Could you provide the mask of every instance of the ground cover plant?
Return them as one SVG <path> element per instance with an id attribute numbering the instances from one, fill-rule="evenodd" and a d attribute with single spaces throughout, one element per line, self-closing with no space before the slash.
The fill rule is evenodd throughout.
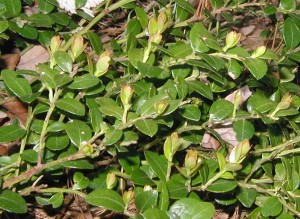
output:
<path id="1" fill-rule="evenodd" d="M 300 24 L 299 1 L 293 0 L 270 1 L 234 0 L 213 0 L 197 1 L 175 0 L 143 1 L 126 0 L 114 1 L 107 0 L 101 1 L 84 0 L 66 1 L 44 0 L 0 0 L 1 75 L 0 80 L 1 125 L 0 130 L 0 209 L 2 218 L 83 218 L 112 218 L 181 219 L 234 218 L 300 218 L 300 131 L 299 98 Z"/>

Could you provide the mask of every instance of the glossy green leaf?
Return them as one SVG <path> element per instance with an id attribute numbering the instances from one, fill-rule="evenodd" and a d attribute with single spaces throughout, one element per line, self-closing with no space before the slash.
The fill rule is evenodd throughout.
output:
<path id="1" fill-rule="evenodd" d="M 239 141 L 243 141 L 245 139 L 251 139 L 253 136 L 255 132 L 255 129 L 253 125 L 250 121 L 244 120 L 240 120 L 233 123 L 233 130 L 235 131 L 237 140 Z"/>
<path id="2" fill-rule="evenodd" d="M 195 13 L 195 9 L 190 3 L 183 0 L 175 0 L 175 3 L 179 5 L 177 6 L 179 6 L 190 13 L 193 14 Z"/>
<path id="3" fill-rule="evenodd" d="M 28 17 L 28 21 L 34 25 L 34 26 L 41 27 L 51 27 L 55 22 L 51 17 L 51 16 L 44 14 L 34 14 Z"/>
<path id="4" fill-rule="evenodd" d="M 203 25 L 199 23 L 196 23 L 192 28 L 190 32 L 189 39 L 190 37 L 191 45 L 192 49 L 196 52 L 208 52 L 209 50 L 209 48 L 202 38 L 201 35 L 201 30 L 202 32 L 204 28 L 205 29 Z"/>
<path id="5" fill-rule="evenodd" d="M 145 151 L 145 157 L 150 166 L 156 175 L 163 181 L 167 180 L 166 179 L 167 169 L 167 161 L 165 157 L 164 156 L 160 156 L 157 154 L 153 152 L 149 151 Z"/>
<path id="6" fill-rule="evenodd" d="M 0 209 L 14 213 L 21 214 L 26 213 L 27 211 L 27 206 L 26 202 L 22 196 L 17 193 L 13 192 L 9 190 L 2 190 L 0 194 Z"/>
<path id="7" fill-rule="evenodd" d="M 251 96 L 247 102 L 247 108 L 249 112 L 258 111 L 261 113 L 264 113 L 269 111 L 275 108 L 276 107 L 276 103 L 268 99 L 264 96 L 260 94 L 255 94 Z"/>
<path id="8" fill-rule="evenodd" d="M 0 33 L 3 33 L 8 27 L 8 21 L 0 21 Z"/>
<path id="9" fill-rule="evenodd" d="M 145 119 L 147 120 L 139 120 L 134 123 L 134 124 L 138 130 L 146 135 L 151 136 L 149 137 L 153 137 L 156 134 L 158 130 L 158 126 L 157 122 L 154 122 L 156 121 L 149 119 Z"/>
<path id="10" fill-rule="evenodd" d="M 159 102 L 160 100 L 164 100 L 170 97 L 169 96 L 167 93 L 161 93 L 152 97 L 145 102 L 143 104 L 140 108 L 140 113 L 142 116 L 145 115 L 150 115 L 156 112 L 155 107 L 155 103 Z"/>
<path id="11" fill-rule="evenodd" d="M 232 103 L 224 99 L 220 99 L 216 101 L 215 101 L 212 105 L 209 112 L 210 115 L 209 116 L 211 120 L 214 120 L 219 121 L 224 119 L 227 118 L 232 115 L 234 107 Z"/>
<path id="12" fill-rule="evenodd" d="M 63 193 L 57 193 L 53 195 L 49 200 L 49 204 L 51 204 L 53 208 L 57 208 L 61 206 L 62 205 L 64 200 L 64 196 Z"/>
<path id="13" fill-rule="evenodd" d="M 85 115 L 85 107 L 79 100 L 67 97 L 60 99 L 56 102 L 56 105 L 58 108 L 75 115 L 81 116 Z"/>
<path id="14" fill-rule="evenodd" d="M 139 211 L 139 212 L 143 212 L 150 208 L 155 206 L 157 205 L 158 197 L 158 192 L 155 190 L 148 190 L 150 191 L 145 191 L 139 194 L 135 197 L 135 205 Z"/>
<path id="15" fill-rule="evenodd" d="M 180 77 L 178 77 L 178 83 L 176 85 L 177 92 L 180 99 L 184 99 L 187 96 L 189 89 L 188 83 L 186 82 L 184 78 Z"/>
<path id="16" fill-rule="evenodd" d="M 6 0 L 0 0 L 0 14 L 2 14 L 2 12 L 5 17 L 16 17 L 20 14 L 22 7 L 21 0 L 12 0 L 14 1 Z"/>
<path id="17" fill-rule="evenodd" d="M 9 22 L 9 25 L 10 29 L 14 30 L 17 33 L 24 37 L 29 39 L 34 40 L 38 38 L 38 32 L 36 28 L 29 26 L 25 24 L 23 27 L 19 27 L 16 23 L 12 22 Z M 6 1 L 8 0 L 4 0 Z"/>
<path id="18" fill-rule="evenodd" d="M 148 16 L 146 12 L 144 11 L 145 10 L 139 7 L 137 7 L 134 9 L 138 19 L 143 29 L 143 30 L 147 28 L 148 24 Z"/>
<path id="19" fill-rule="evenodd" d="M 300 36 L 299 38 L 300 32 L 299 25 L 296 24 L 296 20 L 291 18 L 292 17 L 288 17 L 284 22 L 283 27 L 283 34 L 287 50 L 295 48 L 300 42 Z M 291 2 L 294 0 L 290 0 Z"/>
<path id="20" fill-rule="evenodd" d="M 162 211 L 167 211 L 169 207 L 170 202 L 170 198 L 168 189 L 165 183 L 164 182 L 160 182 L 160 184 L 158 186 L 158 191 L 160 192 L 159 195 L 158 205 L 159 209 L 164 210 Z"/>
<path id="21" fill-rule="evenodd" d="M 101 125 L 103 121 L 103 118 L 101 113 L 98 108 L 95 108 L 91 109 L 89 113 L 90 115 L 90 121 L 93 128 L 94 132 L 99 132 L 101 129 Z"/>
<path id="22" fill-rule="evenodd" d="M 154 78 L 163 79 L 167 78 L 170 74 L 169 70 L 160 68 L 155 66 L 151 66 L 147 64 L 142 62 L 138 62 L 137 67 L 141 74 L 145 77 Z"/>
<path id="23" fill-rule="evenodd" d="M 29 83 L 26 79 L 17 76 L 17 75 L 14 71 L 4 69 L 6 70 L 2 70 L 1 75 L 5 84 L 16 96 L 20 97 L 32 94 L 32 90 Z"/>
<path id="24" fill-rule="evenodd" d="M 210 87 L 202 82 L 201 82 L 197 80 L 192 80 L 194 81 L 189 81 L 188 84 L 190 89 L 194 91 L 207 98 L 208 99 L 213 100 L 213 93 L 211 91 Z"/>
<path id="25" fill-rule="evenodd" d="M 280 0 L 280 5 L 279 5 L 281 9 L 288 11 L 292 11 L 295 10 L 297 5 L 296 0 Z"/>
<path id="26" fill-rule="evenodd" d="M 103 140 L 104 144 L 107 145 L 111 145 L 115 143 L 120 140 L 123 134 L 123 131 L 119 129 L 115 129 L 114 127 L 112 127 L 108 128 L 105 132 L 105 136 Z"/>
<path id="27" fill-rule="evenodd" d="M 118 152 L 118 160 L 121 165 L 124 169 L 127 174 L 130 174 L 139 168 L 140 164 L 140 159 L 138 153 L 137 153 L 133 151 L 127 151 L 126 150 Z"/>
<path id="28" fill-rule="evenodd" d="M 60 133 L 54 133 L 56 134 L 51 134 L 47 136 L 45 143 L 47 148 L 49 148 L 51 150 L 61 150 L 67 147 L 69 143 L 69 138 L 66 134 Z"/>
<path id="29" fill-rule="evenodd" d="M 136 170 L 131 173 L 131 177 L 130 179 L 134 184 L 143 186 L 148 185 L 154 185 L 154 183 L 153 182 L 145 172 L 139 169 Z"/>
<path id="30" fill-rule="evenodd" d="M 174 45 L 170 46 L 168 50 L 169 50 L 169 54 L 170 52 L 175 59 L 179 59 L 187 57 L 187 56 L 192 54 L 193 51 L 190 45 L 189 44 L 181 43 L 183 42 L 179 42 Z"/>
<path id="31" fill-rule="evenodd" d="M 138 63 L 143 61 L 143 51 L 144 53 L 143 49 L 137 48 L 133 48 L 128 51 L 128 58 L 131 64 L 132 64 L 136 69 L 138 65 Z"/>
<path id="32" fill-rule="evenodd" d="M 218 179 L 210 185 L 207 189 L 207 191 L 217 193 L 224 193 L 230 191 L 231 191 L 237 187 L 237 182 L 233 180 L 222 179 Z"/>
<path id="33" fill-rule="evenodd" d="M 201 112 L 199 108 L 197 106 L 190 104 L 186 105 L 185 105 L 181 107 L 180 106 L 179 112 L 184 118 L 194 121 L 199 121 L 201 116 Z"/>
<path id="34" fill-rule="evenodd" d="M 262 207 L 262 212 L 263 216 L 268 217 L 272 216 L 276 216 L 280 214 L 282 210 L 283 207 L 281 202 L 280 202 L 276 196 L 272 196 L 272 197 L 267 198 Z"/>
<path id="35" fill-rule="evenodd" d="M 266 62 L 258 58 L 253 59 L 251 58 L 247 58 L 243 60 L 243 62 L 245 66 L 256 79 L 258 80 L 262 78 L 266 75 L 267 71 L 267 66 Z"/>
<path id="36" fill-rule="evenodd" d="M 68 88 L 73 89 L 86 89 L 92 87 L 96 85 L 100 82 L 98 78 L 90 74 L 85 74 L 81 76 L 74 77 L 74 81 L 68 87 Z"/>
<path id="37" fill-rule="evenodd" d="M 123 212 L 124 210 L 125 205 L 121 196 L 116 192 L 112 190 L 104 189 L 99 189 L 90 193 L 86 196 L 85 201 L 89 204 L 108 209 L 114 211 L 119 212 Z"/>
<path id="38" fill-rule="evenodd" d="M 141 24 L 138 19 L 134 18 L 135 19 L 131 19 L 127 22 L 125 34 L 128 35 L 133 34 L 131 35 L 135 36 L 141 32 Z"/>
<path id="39" fill-rule="evenodd" d="M 27 149 L 29 150 L 25 150 L 21 155 L 21 158 L 26 161 L 32 163 L 36 163 L 38 159 L 38 155 L 37 151 L 31 149 Z"/>
<path id="40" fill-rule="evenodd" d="M 248 189 L 246 188 L 240 187 L 238 192 L 237 195 L 238 200 L 242 203 L 245 207 L 250 208 L 255 201 L 258 194 L 256 190 L 252 189 Z"/>
<path id="41" fill-rule="evenodd" d="M 206 53 L 202 53 L 200 54 L 199 54 L 203 59 L 204 60 L 212 67 L 216 70 L 218 71 L 224 68 L 226 64 L 226 62 L 221 58 L 205 54 Z"/>
<path id="42" fill-rule="evenodd" d="M 96 101 L 100 106 L 99 111 L 105 115 L 111 116 L 116 118 L 120 120 L 122 120 L 123 114 L 123 109 L 112 99 L 104 97 L 99 97 L 101 98 L 97 98 Z"/>
<path id="43" fill-rule="evenodd" d="M 70 168 L 86 170 L 92 170 L 94 169 L 94 165 L 88 161 L 84 159 L 80 159 L 82 160 L 67 161 L 61 164 L 61 166 Z"/>
<path id="44" fill-rule="evenodd" d="M 92 137 L 92 133 L 90 128 L 85 122 L 78 120 L 74 120 L 67 123 L 66 124 L 66 132 L 72 142 L 78 147 L 80 147 L 81 143 L 84 142 L 88 141 Z"/>
<path id="45" fill-rule="evenodd" d="M 44 14 L 47 14 L 54 10 L 55 6 L 49 3 L 45 0 L 39 0 L 38 5 L 40 12 Z"/>
<path id="46" fill-rule="evenodd" d="M 223 6 L 224 5 L 224 1 L 222 0 L 212 0 L 211 3 L 212 7 L 215 9 L 217 9 Z"/>
<path id="47" fill-rule="evenodd" d="M 0 142 L 9 142 L 17 140 L 24 137 L 26 133 L 26 131 L 18 126 L 19 125 L 7 125 L 9 126 L 4 126 L 0 127 Z"/>
<path id="48" fill-rule="evenodd" d="M 56 121 L 52 123 L 48 126 L 47 131 L 50 132 L 59 132 L 65 130 L 65 123 L 58 121 Z"/>
<path id="49" fill-rule="evenodd" d="M 54 54 L 54 58 L 57 64 L 61 69 L 61 70 L 66 72 L 71 73 L 72 69 L 72 67 L 73 61 L 71 57 L 67 52 L 61 51 L 56 51 Z"/>
<path id="50" fill-rule="evenodd" d="M 84 176 L 83 173 L 79 172 L 75 172 L 74 177 L 73 175 L 73 180 L 75 184 L 74 184 L 72 188 L 76 190 L 79 190 L 87 188 L 90 182 L 89 178 Z"/>
<path id="51" fill-rule="evenodd" d="M 143 217 L 146 219 L 151 219 L 155 218 L 164 219 L 169 219 L 169 218 L 166 212 L 161 210 L 157 208 L 148 208 L 145 212 L 144 210 Z"/>
<path id="52" fill-rule="evenodd" d="M 196 199 L 190 198 L 184 198 L 177 201 L 170 207 L 169 212 L 177 216 L 178 218 L 183 219 L 208 219 L 213 217 L 215 210 L 214 205 L 208 202 L 203 202 Z"/>
<path id="53" fill-rule="evenodd" d="M 98 55 L 102 52 L 103 48 L 103 45 L 99 36 L 99 35 L 94 32 L 89 32 L 86 34 L 93 48 L 97 55 L 98 53 Z"/>
<path id="54" fill-rule="evenodd" d="M 71 19 L 70 20 L 70 16 L 67 16 L 69 15 L 63 12 L 55 12 L 50 14 L 49 14 L 54 21 L 58 24 L 63 26 L 67 26 L 69 24 Z"/>

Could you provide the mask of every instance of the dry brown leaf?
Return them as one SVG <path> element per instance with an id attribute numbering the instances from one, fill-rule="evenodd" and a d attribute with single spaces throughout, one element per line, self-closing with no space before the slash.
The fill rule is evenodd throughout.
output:
<path id="1" fill-rule="evenodd" d="M 20 60 L 20 55 L 18 54 L 5 54 L 0 56 L 0 66 L 2 69 L 6 69 L 13 70 L 15 69 L 17 65 Z"/>
<path id="2" fill-rule="evenodd" d="M 36 70 L 36 65 L 38 64 L 47 62 L 49 59 L 49 54 L 48 52 L 43 46 L 39 45 L 35 45 L 23 55 L 21 57 L 19 64 L 17 65 L 17 69 L 20 70 Z"/>
<path id="3" fill-rule="evenodd" d="M 233 129 L 232 127 L 232 123 L 227 123 L 225 124 L 213 126 L 211 128 L 220 135 L 221 138 L 232 146 L 235 147 L 239 142 L 236 138 L 236 134 Z M 210 134 L 206 132 L 203 137 L 201 144 L 204 148 L 212 149 L 216 150 L 220 147 L 221 143 Z M 231 102 L 233 102 L 234 98 L 236 92 L 240 92 L 242 96 L 242 99 L 241 106 L 252 94 L 248 86 L 244 86 L 225 97 L 225 99 Z"/>
<path id="4" fill-rule="evenodd" d="M 27 107 L 26 105 L 17 99 L 13 101 L 12 101 L 2 104 L 2 106 L 8 110 L 9 116 L 11 118 L 15 117 L 18 118 L 22 125 L 25 126 L 27 119 L 28 114 Z"/>

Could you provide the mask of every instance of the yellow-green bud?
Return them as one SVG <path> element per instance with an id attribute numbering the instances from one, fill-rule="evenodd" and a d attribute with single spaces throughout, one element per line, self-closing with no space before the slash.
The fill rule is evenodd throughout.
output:
<path id="1" fill-rule="evenodd" d="M 110 171 L 107 175 L 106 180 L 106 184 L 108 189 L 110 189 L 114 188 L 117 183 L 117 179 L 115 173 L 111 172 Z"/>
<path id="2" fill-rule="evenodd" d="M 241 142 L 235 147 L 233 149 L 230 154 L 229 158 L 229 162 L 232 163 L 241 163 L 243 161 L 250 150 L 251 149 L 249 140 L 247 139 L 245 139 L 245 140 Z"/>
<path id="3" fill-rule="evenodd" d="M 286 93 L 282 98 L 280 102 L 277 106 L 278 110 L 282 110 L 287 109 L 290 107 L 292 100 L 292 95 L 291 97 L 290 93 Z"/>
<path id="4" fill-rule="evenodd" d="M 167 139 L 165 141 L 163 151 L 164 149 L 164 154 L 168 161 L 172 161 L 172 159 L 174 155 L 178 149 L 180 145 L 179 142 L 179 137 L 177 133 L 178 132 L 175 132 L 170 135 L 172 136 L 167 137 Z"/>
<path id="5" fill-rule="evenodd" d="M 81 141 L 80 148 L 80 149 L 84 155 L 90 156 L 92 155 L 94 150 L 93 151 L 93 146 L 89 143 L 85 141 L 83 141 L 82 143 Z"/>
<path id="6" fill-rule="evenodd" d="M 257 48 L 253 51 L 253 52 L 251 56 L 251 58 L 256 58 L 262 56 L 266 51 L 266 46 L 261 46 Z"/>
<path id="7" fill-rule="evenodd" d="M 60 36 L 53 36 L 51 39 L 50 45 L 50 49 L 52 53 L 53 53 L 59 50 L 61 47 L 62 42 Z"/>
<path id="8" fill-rule="evenodd" d="M 198 160 L 198 152 L 195 150 L 188 150 L 186 155 L 185 158 L 185 167 L 190 170 L 191 170 L 195 167 L 196 167 Z"/>
<path id="9" fill-rule="evenodd" d="M 128 205 L 130 201 L 134 198 L 134 192 L 131 190 L 127 191 L 124 192 L 122 197 L 125 204 L 126 205 Z"/>
<path id="10" fill-rule="evenodd" d="M 157 114 L 161 114 L 165 111 L 169 104 L 164 100 L 161 100 L 155 103 L 155 109 Z"/>
<path id="11" fill-rule="evenodd" d="M 109 67 L 109 63 L 111 59 L 109 51 L 106 51 L 102 53 L 99 58 L 96 64 L 96 69 L 94 73 L 95 76 L 98 77 L 102 76 L 103 75 L 108 71 Z"/>
<path id="12" fill-rule="evenodd" d="M 74 58 L 75 59 L 82 53 L 85 48 L 84 41 L 83 37 L 81 36 L 76 36 L 73 41 L 71 45 L 71 51 Z"/>
<path id="13" fill-rule="evenodd" d="M 231 48 L 235 46 L 239 41 L 241 37 L 241 33 L 237 33 L 233 31 L 232 31 L 228 33 L 225 40 L 226 45 L 225 46 L 223 49 L 225 50 L 223 51 L 226 51 Z"/>
<path id="14" fill-rule="evenodd" d="M 167 17 L 165 13 L 163 12 L 162 12 L 158 15 L 157 22 L 157 29 L 158 33 L 162 33 L 164 29 L 165 24 L 167 20 Z"/>
<path id="15" fill-rule="evenodd" d="M 157 21 L 155 16 L 154 16 L 150 18 L 148 26 L 149 35 L 151 36 L 157 33 L 158 32 L 158 28 Z"/>
<path id="16" fill-rule="evenodd" d="M 159 44 L 162 40 L 162 35 L 158 33 L 153 35 L 152 34 L 149 38 L 149 41 L 154 43 Z"/>
<path id="17" fill-rule="evenodd" d="M 133 88 L 130 85 L 126 85 L 122 87 L 120 95 L 121 101 L 123 104 L 124 105 L 130 104 L 131 100 L 132 97 L 134 92 Z"/>

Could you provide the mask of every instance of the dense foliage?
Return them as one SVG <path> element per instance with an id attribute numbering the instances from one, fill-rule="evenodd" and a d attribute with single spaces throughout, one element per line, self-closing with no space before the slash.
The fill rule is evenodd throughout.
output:
<path id="1" fill-rule="evenodd" d="M 85 5 L 85 0 L 76 0 L 77 14 L 69 14 L 60 9 L 55 0 L 39 0 L 37 4 L 32 0 L 0 0 L 0 31 L 2 55 L 7 49 L 7 44 L 25 52 L 40 44 L 49 50 L 49 62 L 38 64 L 34 70 L 1 69 L 1 112 L 10 114 L 8 103 L 17 102 L 26 107 L 26 118 L 23 122 L 17 114 L 1 123 L 0 142 L 13 148 L 6 154 L 0 157 L 0 206 L 3 215 L 20 214 L 33 214 L 35 208 L 49 209 L 66 210 L 66 198 L 71 196 L 81 198 L 88 206 L 92 215 L 98 215 L 93 206 L 103 210 L 100 215 L 113 213 L 134 218 L 183 218 L 211 218 L 219 211 L 251 218 L 289 218 L 300 217 L 300 113 L 299 63 L 300 59 L 300 8 L 296 0 L 285 0 L 272 4 L 267 1 L 227 0 L 215 0 L 195 2 L 182 0 L 162 0 L 151 2 L 129 0 L 105 1 L 94 9 L 95 18 L 79 9 Z M 123 33 L 104 42 L 98 27 L 123 28 Z M 250 41 L 252 31 L 246 32 L 253 27 L 261 30 L 253 36 L 255 41 Z M 116 19 L 122 12 L 126 17 L 120 20 Z"/>

